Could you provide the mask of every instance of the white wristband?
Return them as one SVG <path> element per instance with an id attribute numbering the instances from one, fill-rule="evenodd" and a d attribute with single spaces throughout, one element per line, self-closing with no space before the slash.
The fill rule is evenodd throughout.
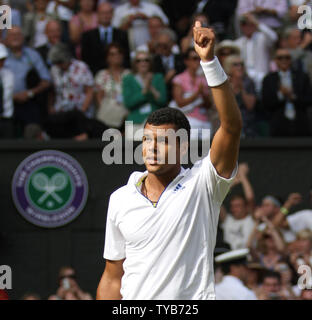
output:
<path id="1" fill-rule="evenodd" d="M 221 65 L 217 57 L 214 57 L 214 60 L 207 62 L 205 62 L 201 61 L 200 63 L 204 72 L 209 87 L 216 87 L 222 85 L 228 78 Z"/>

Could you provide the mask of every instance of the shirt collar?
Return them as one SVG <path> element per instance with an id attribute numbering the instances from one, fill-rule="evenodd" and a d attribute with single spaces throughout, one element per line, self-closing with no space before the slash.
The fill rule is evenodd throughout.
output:
<path id="1" fill-rule="evenodd" d="M 142 183 L 147 176 L 148 175 L 148 171 L 145 171 L 139 178 L 135 183 L 136 188 L 140 188 L 142 184 Z M 171 183 L 175 180 L 177 180 L 185 176 L 185 175 L 188 171 L 190 169 L 186 169 L 181 166 L 181 168 L 179 174 L 169 183 Z"/>
<path id="2" fill-rule="evenodd" d="M 104 27 L 103 25 L 99 25 L 100 32 L 105 32 L 106 31 L 110 32 L 112 30 L 112 26 Z"/>

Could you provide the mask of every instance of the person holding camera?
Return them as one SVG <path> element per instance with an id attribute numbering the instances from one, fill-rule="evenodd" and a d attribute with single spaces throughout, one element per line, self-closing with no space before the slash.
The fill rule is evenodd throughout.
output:
<path id="1" fill-rule="evenodd" d="M 55 295 L 51 295 L 47 300 L 93 300 L 92 296 L 88 293 L 83 291 L 78 284 L 75 270 L 69 266 L 64 266 L 60 268 L 58 277 L 59 285 Z"/>

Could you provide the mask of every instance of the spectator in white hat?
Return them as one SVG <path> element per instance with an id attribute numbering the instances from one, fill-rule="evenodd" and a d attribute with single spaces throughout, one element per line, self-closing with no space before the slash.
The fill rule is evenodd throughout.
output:
<path id="1" fill-rule="evenodd" d="M 245 248 L 241 249 L 230 251 L 217 256 L 215 259 L 216 263 L 220 264 L 224 275 L 222 281 L 215 286 L 216 298 L 218 300 L 257 300 L 257 298 L 253 291 L 247 288 L 244 283 L 247 279 L 248 272 L 247 261 L 247 257 L 249 253 L 249 250 Z"/>
<path id="2" fill-rule="evenodd" d="M 6 59 L 8 57 L 8 53 L 7 49 L 4 45 L 0 43 L 0 138 L 13 138 L 14 134 L 13 115 L 14 108 L 13 101 L 14 80 L 14 76 L 12 72 L 6 68 L 3 67 Z"/>

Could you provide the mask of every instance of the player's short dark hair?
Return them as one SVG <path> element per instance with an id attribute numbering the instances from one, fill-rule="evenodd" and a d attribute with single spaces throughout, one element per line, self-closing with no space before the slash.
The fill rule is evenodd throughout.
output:
<path id="1" fill-rule="evenodd" d="M 162 108 L 155 111 L 149 115 L 144 126 L 145 127 L 147 123 L 155 126 L 167 124 L 173 124 L 175 127 L 176 131 L 180 130 L 178 129 L 183 129 L 187 131 L 188 138 L 188 142 L 190 138 L 190 130 L 191 130 L 189 122 L 187 118 L 183 112 L 177 109 L 166 107 L 167 108 Z"/>

